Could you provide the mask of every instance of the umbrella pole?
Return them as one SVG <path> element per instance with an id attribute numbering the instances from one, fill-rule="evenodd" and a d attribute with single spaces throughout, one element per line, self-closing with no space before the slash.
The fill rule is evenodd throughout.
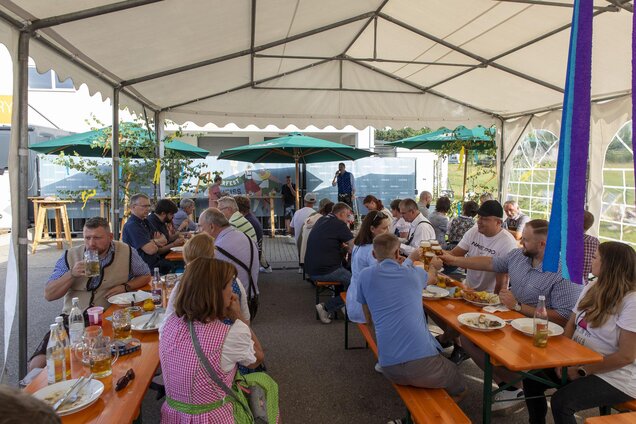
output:
<path id="1" fill-rule="evenodd" d="M 468 159 L 467 161 L 468 155 L 468 149 L 464 147 L 464 168 L 463 179 L 462 198 L 462 202 L 465 201 L 466 187 L 467 175 Z"/>
<path id="2" fill-rule="evenodd" d="M 296 211 L 300 210 L 299 209 L 300 202 L 299 197 L 300 184 L 299 175 L 299 160 L 297 156 L 295 159 L 295 174 L 296 186 L 297 186 L 295 191 L 296 195 L 295 197 L 296 199 Z"/>

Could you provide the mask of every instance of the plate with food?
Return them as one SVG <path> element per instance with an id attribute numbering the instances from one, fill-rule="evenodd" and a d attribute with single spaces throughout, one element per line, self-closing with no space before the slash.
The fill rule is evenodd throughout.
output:
<path id="1" fill-rule="evenodd" d="M 422 295 L 425 299 L 435 300 L 443 298 L 449 296 L 449 291 L 434 285 L 429 285 L 423 290 Z"/>
<path id="2" fill-rule="evenodd" d="M 528 336 L 534 336 L 534 327 L 533 318 L 519 318 L 511 321 L 511 326 L 515 329 Z M 548 336 L 550 337 L 562 335 L 564 333 L 564 329 L 560 326 L 552 322 L 548 322 Z"/>
<path id="3" fill-rule="evenodd" d="M 165 315 L 164 313 L 152 313 L 146 314 L 133 318 L 131 321 L 132 331 L 147 332 L 157 331 L 161 323 L 163 322 Z M 144 327 L 148 322 L 148 324 L 144 329 Z"/>
<path id="4" fill-rule="evenodd" d="M 480 306 L 492 306 L 501 304 L 499 296 L 495 294 L 482 291 L 472 291 L 464 290 L 462 295 L 464 300 L 472 304 Z"/>
<path id="5" fill-rule="evenodd" d="M 438 275 L 437 278 L 437 282 L 436 284 L 438 287 L 445 288 L 455 287 L 454 281 L 450 278 L 442 275 Z"/>
<path id="6" fill-rule="evenodd" d="M 453 300 L 461 300 L 463 299 L 462 295 L 463 291 L 462 291 L 461 287 L 449 287 L 445 290 L 449 290 L 449 294 L 446 298 L 446 299 Z"/>
<path id="7" fill-rule="evenodd" d="M 104 390 L 104 384 L 97 379 L 91 379 L 87 384 L 81 387 L 75 399 L 70 398 L 56 411 L 59 416 L 69 415 L 84 409 L 96 402 Z M 71 379 L 47 386 L 34 393 L 33 396 L 43 401 L 51 407 L 65 394 L 78 379 Z"/>
<path id="8" fill-rule="evenodd" d="M 457 317 L 458 321 L 463 325 L 475 330 L 486 332 L 504 328 L 506 324 L 504 320 L 494 315 L 474 312 L 472 313 L 466 313 L 462 314 Z"/>
<path id="9" fill-rule="evenodd" d="M 126 306 L 131 305 L 132 302 L 137 303 L 143 302 L 147 299 L 153 298 L 150 293 L 142 291 L 137 291 L 135 292 L 130 292 L 118 294 L 111 297 L 107 299 L 109 303 L 116 305 L 122 306 Z"/>

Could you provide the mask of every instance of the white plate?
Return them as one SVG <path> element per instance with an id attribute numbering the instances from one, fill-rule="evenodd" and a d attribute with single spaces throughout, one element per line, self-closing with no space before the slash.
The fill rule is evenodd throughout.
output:
<path id="1" fill-rule="evenodd" d="M 426 299 L 440 299 L 448 296 L 449 295 L 449 291 L 445 289 L 436 286 L 430 285 L 423 290 L 422 296 Z"/>
<path id="2" fill-rule="evenodd" d="M 132 292 L 118 294 L 107 299 L 109 303 L 121 306 L 127 306 L 131 304 L 131 302 L 139 303 L 151 298 L 153 297 L 150 293 L 142 291 L 138 291 Z M 133 299 L 133 294 L 135 295 Z"/>
<path id="3" fill-rule="evenodd" d="M 479 301 L 468 299 L 465 296 L 465 292 L 464 294 L 463 292 L 462 297 L 465 301 L 474 305 L 481 306 L 494 306 L 499 305 L 502 303 L 499 301 L 493 303 L 491 303 L 484 301 Z"/>
<path id="4" fill-rule="evenodd" d="M 83 387 L 78 395 L 78 397 L 74 403 L 67 403 L 60 408 L 56 413 L 60 416 L 69 415 L 84 409 L 97 401 L 104 390 L 104 384 L 98 380 L 94 379 Z M 33 396 L 52 406 L 78 379 L 73 379 L 57 383 L 43 388 L 33 394 Z"/>
<path id="5" fill-rule="evenodd" d="M 183 252 L 183 246 L 178 246 L 174 247 L 171 247 L 170 250 L 176 252 Z"/>
<path id="6" fill-rule="evenodd" d="M 146 323 L 151 318 L 153 314 L 149 313 L 133 318 L 131 321 L 132 331 L 147 332 L 157 331 L 165 316 L 165 313 L 160 313 L 158 317 L 157 317 L 153 326 L 149 326 L 144 329 L 143 327 Z"/>
<path id="7" fill-rule="evenodd" d="M 466 326 L 477 331 L 481 331 L 485 332 L 492 331 L 504 328 L 506 324 L 504 320 L 494 315 L 483 313 L 477 313 L 473 312 L 471 313 L 466 313 L 462 314 L 457 317 L 458 320 L 461 324 Z M 483 328 L 476 325 L 476 323 L 480 315 L 482 315 L 489 321 L 494 321 L 500 324 L 496 327 Z"/>
<path id="8" fill-rule="evenodd" d="M 528 336 L 534 336 L 534 331 L 533 318 L 519 318 L 510 322 L 513 328 Z M 550 322 L 548 324 L 548 336 L 550 337 L 562 335 L 564 332 L 563 328 L 557 324 Z"/>

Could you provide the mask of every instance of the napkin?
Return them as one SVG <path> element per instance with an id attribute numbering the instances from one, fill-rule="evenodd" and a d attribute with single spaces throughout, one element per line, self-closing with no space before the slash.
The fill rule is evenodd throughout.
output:
<path id="1" fill-rule="evenodd" d="M 500 305 L 492 306 L 486 306 L 482 308 L 485 311 L 489 313 L 502 312 L 511 311 L 505 305 L 501 304 Z"/>

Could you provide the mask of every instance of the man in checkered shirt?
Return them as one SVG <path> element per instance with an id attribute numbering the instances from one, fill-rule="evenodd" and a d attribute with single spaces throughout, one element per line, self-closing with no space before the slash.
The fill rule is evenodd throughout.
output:
<path id="1" fill-rule="evenodd" d="M 595 254 L 600 244 L 599 239 L 589 234 L 584 234 L 584 254 L 583 279 L 583 284 L 587 284 L 589 276 L 591 272 L 591 266 L 594 254 Z M 585 210 L 584 215 L 584 229 L 585 233 L 591 228 L 594 223 L 595 218 L 593 214 Z"/>

